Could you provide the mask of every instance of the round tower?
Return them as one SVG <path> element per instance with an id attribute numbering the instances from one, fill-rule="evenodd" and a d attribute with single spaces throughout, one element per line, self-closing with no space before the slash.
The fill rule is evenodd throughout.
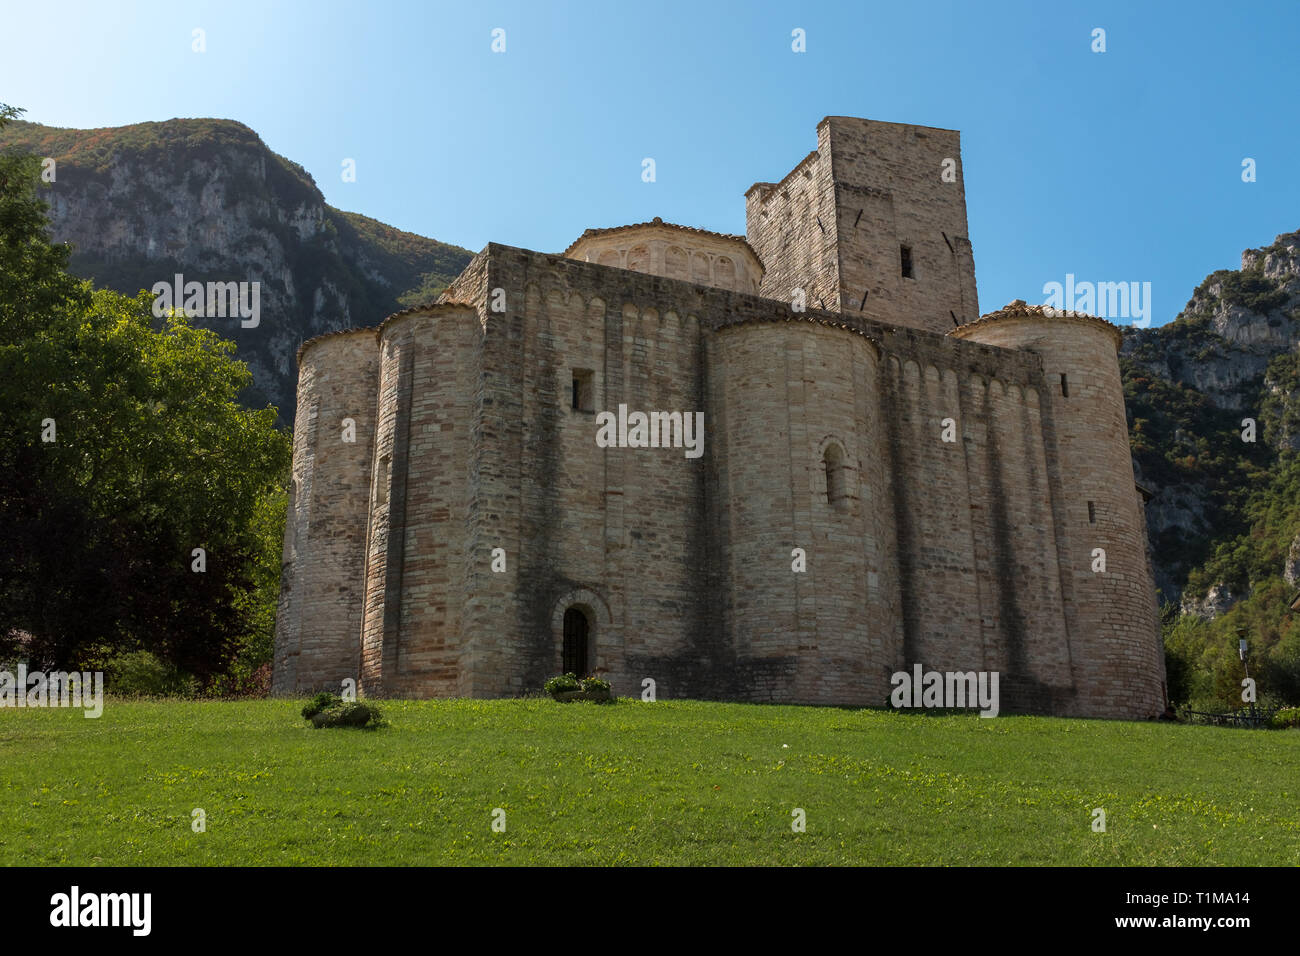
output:
<path id="1" fill-rule="evenodd" d="M 791 321 L 741 323 L 716 331 L 710 341 L 712 435 L 718 463 L 719 497 L 726 510 L 722 523 L 722 557 L 728 602 L 723 624 L 737 655 L 738 691 L 753 699 L 814 701 L 830 704 L 878 704 L 888 696 L 888 674 L 898 652 L 896 630 L 885 623 L 895 616 L 886 606 L 893 588 L 881 526 L 883 475 L 877 345 L 861 333 L 823 321 Z"/>
<path id="2" fill-rule="evenodd" d="M 369 696 L 457 696 L 464 690 L 465 671 L 461 664 L 467 636 L 462 620 L 466 576 L 473 572 L 466 549 L 471 412 L 477 395 L 471 358 L 480 326 L 474 308 L 446 303 L 407 311 L 392 316 L 380 326 L 377 415 L 368 537 L 357 551 L 364 558 L 365 592 L 360 644 L 362 685 Z"/>
<path id="3" fill-rule="evenodd" d="M 352 330 L 320 336 L 303 344 L 298 353 L 299 375 L 293 447 L 292 477 L 284 544 L 281 591 L 277 613 L 272 689 L 275 694 L 297 694 L 325 688 L 337 691 L 343 679 L 359 679 L 359 648 L 370 464 L 373 443 L 378 355 L 374 330 Z"/>
<path id="4" fill-rule="evenodd" d="M 1043 376 L 1043 419 L 1066 612 L 1074 690 L 1072 712 L 1094 716 L 1140 719 L 1159 715 L 1165 708 L 1165 671 L 1155 591 L 1146 554 L 1146 523 L 1134 478 L 1118 357 L 1120 329 L 1097 317 L 1017 302 L 948 333 L 952 336 L 999 347 L 1030 351 L 1041 357 Z"/>

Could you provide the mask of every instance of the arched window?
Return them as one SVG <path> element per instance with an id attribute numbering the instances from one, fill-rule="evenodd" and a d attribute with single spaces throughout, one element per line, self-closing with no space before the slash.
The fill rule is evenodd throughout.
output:
<path id="1" fill-rule="evenodd" d="M 726 289 L 732 289 L 736 288 L 735 277 L 735 269 L 732 260 L 727 257 L 723 256 L 717 259 L 714 264 L 715 284 L 719 287 Z"/>
<path id="2" fill-rule="evenodd" d="M 665 275 L 669 278 L 685 280 L 689 278 L 689 264 L 686 252 L 677 246 L 669 246 L 665 252 Z"/>
<path id="3" fill-rule="evenodd" d="M 826 477 L 827 501 L 836 510 L 846 510 L 848 506 L 847 487 L 847 472 L 844 453 L 841 447 L 835 443 L 831 443 L 825 449 L 823 461 Z"/>
<path id="4" fill-rule="evenodd" d="M 572 673 L 580 677 L 588 676 L 589 664 L 589 622 L 585 613 L 577 607 L 571 607 L 565 610 L 563 621 L 563 654 L 562 669 L 563 673 Z"/>

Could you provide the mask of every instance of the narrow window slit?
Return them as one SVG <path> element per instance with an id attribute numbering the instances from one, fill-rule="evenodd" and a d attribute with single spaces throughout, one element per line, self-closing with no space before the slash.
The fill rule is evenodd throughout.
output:
<path id="1" fill-rule="evenodd" d="M 593 374 L 592 370 L 582 369 L 574 369 L 572 373 L 572 387 L 571 406 L 573 410 L 582 411 L 594 411 L 594 397 Z"/>

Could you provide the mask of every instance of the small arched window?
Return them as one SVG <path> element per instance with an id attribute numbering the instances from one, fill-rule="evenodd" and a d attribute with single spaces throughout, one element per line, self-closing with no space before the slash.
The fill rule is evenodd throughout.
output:
<path id="1" fill-rule="evenodd" d="M 843 450 L 837 443 L 830 443 L 824 451 L 823 464 L 825 470 L 827 501 L 830 506 L 841 511 L 847 510 L 849 504 L 847 490 L 847 469 Z"/>

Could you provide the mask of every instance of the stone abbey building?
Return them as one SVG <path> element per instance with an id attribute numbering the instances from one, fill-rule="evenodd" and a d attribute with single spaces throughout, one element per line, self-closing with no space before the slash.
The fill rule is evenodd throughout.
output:
<path id="1" fill-rule="evenodd" d="M 1141 501 L 1132 470 L 1114 326 L 1098 318 L 1019 303 L 980 317 L 957 132 L 831 116 L 817 126 L 817 147 L 780 181 L 749 188 L 745 238 L 656 221 L 587 231 L 561 255 L 490 244 L 434 304 L 397 313 L 376 328 L 321 335 L 301 346 L 291 492 L 272 691 L 295 694 L 354 678 L 367 696 L 513 696 L 538 689 L 547 677 L 566 670 L 606 675 L 620 695 L 637 695 L 649 677 L 660 699 L 682 697 L 883 706 L 898 670 L 998 671 L 1002 711 L 1145 719 L 1165 709 L 1164 665 Z M 687 454 L 680 433 L 702 412 L 698 455 Z"/>

